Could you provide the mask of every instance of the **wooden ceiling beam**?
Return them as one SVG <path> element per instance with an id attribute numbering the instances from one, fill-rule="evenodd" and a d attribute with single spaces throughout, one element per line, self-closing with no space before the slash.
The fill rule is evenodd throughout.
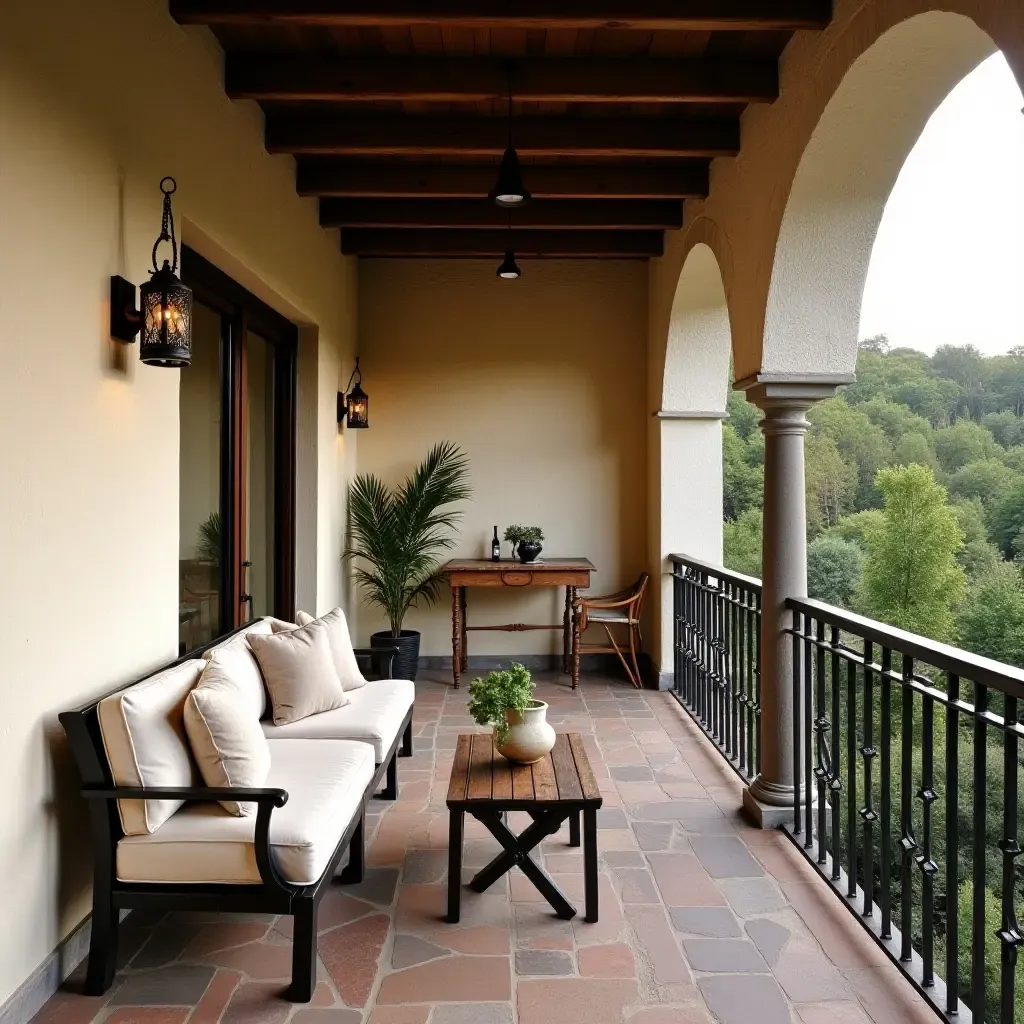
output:
<path id="1" fill-rule="evenodd" d="M 258 23 L 277 23 L 358 27 L 428 25 L 450 27 L 536 29 L 633 29 L 645 31 L 683 30 L 688 31 L 788 31 L 825 28 L 832 17 L 830 0 L 557 0 L 519 0 L 513 5 L 504 0 L 170 0 L 170 12 L 179 23 L 215 25 Z"/>
<path id="2" fill-rule="evenodd" d="M 659 231 L 535 230 L 458 230 L 344 229 L 341 233 L 342 252 L 352 255 L 382 257 L 423 257 L 436 256 L 459 257 L 499 257 L 511 247 L 518 257 L 561 257 L 646 258 L 660 256 L 663 251 L 663 234 Z"/>
<path id="3" fill-rule="evenodd" d="M 456 102 L 505 100 L 509 86 L 509 69 L 499 60 L 476 58 L 392 57 L 318 59 L 245 54 L 228 55 L 225 78 L 228 96 L 263 101 L 335 103 L 381 101 Z M 516 101 L 631 103 L 741 103 L 774 101 L 778 95 L 778 69 L 776 61 L 560 58 L 517 62 L 510 78 Z"/>
<path id="4" fill-rule="evenodd" d="M 266 119 L 266 147 L 272 153 L 391 157 L 398 156 L 430 156 L 497 157 L 504 151 L 509 137 L 505 119 L 478 117 L 340 117 L 333 115 L 300 116 L 273 114 Z M 734 156 L 740 148 L 739 118 L 532 118 L 515 120 L 512 137 L 520 156 L 679 158 Z"/>
<path id="5" fill-rule="evenodd" d="M 486 196 L 494 184 L 497 167 L 491 165 L 386 163 L 382 164 L 346 161 L 327 158 L 299 159 L 297 171 L 297 189 L 300 195 L 378 198 L 398 197 L 435 198 L 477 198 Z M 683 165 L 659 166 L 586 165 L 582 166 L 527 165 L 524 169 L 531 190 L 538 199 L 681 199 L 706 197 L 709 189 L 709 172 L 707 162 L 694 161 Z"/>
<path id="6" fill-rule="evenodd" d="M 334 228 L 422 228 L 499 229 L 508 227 L 510 213 L 487 199 L 360 199 L 325 198 L 320 200 L 320 222 L 322 226 Z M 584 229 L 651 230 L 678 229 L 682 226 L 683 205 L 681 200 L 537 200 L 512 213 L 512 221 L 516 229 Z"/>

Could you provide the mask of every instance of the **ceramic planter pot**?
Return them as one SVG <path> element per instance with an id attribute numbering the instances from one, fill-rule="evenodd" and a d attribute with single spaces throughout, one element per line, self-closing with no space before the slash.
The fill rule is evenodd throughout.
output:
<path id="1" fill-rule="evenodd" d="M 540 554 L 543 546 L 538 542 L 519 541 L 517 552 L 520 561 L 525 564 L 535 561 Z"/>
<path id="2" fill-rule="evenodd" d="M 506 709 L 505 718 L 509 728 L 505 742 L 497 746 L 498 751 L 508 760 L 523 764 L 530 764 L 540 760 L 554 748 L 556 733 L 546 719 L 548 705 L 544 702 L 535 700 L 523 713 Z"/>

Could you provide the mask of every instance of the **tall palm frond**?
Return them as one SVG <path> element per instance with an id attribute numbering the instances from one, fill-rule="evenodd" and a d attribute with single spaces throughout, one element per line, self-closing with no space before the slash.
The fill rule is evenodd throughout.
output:
<path id="1" fill-rule="evenodd" d="M 439 598 L 444 577 L 439 574 L 440 554 L 454 544 L 454 531 L 462 518 L 462 512 L 450 506 L 471 496 L 467 480 L 469 466 L 467 457 L 454 443 L 443 442 L 432 447 L 423 463 L 393 492 L 371 473 L 355 478 L 349 492 L 349 542 L 345 557 L 360 560 L 353 574 L 367 601 L 380 607 L 387 616 L 392 633 L 398 637 L 407 611 L 420 602 L 431 604 Z"/>

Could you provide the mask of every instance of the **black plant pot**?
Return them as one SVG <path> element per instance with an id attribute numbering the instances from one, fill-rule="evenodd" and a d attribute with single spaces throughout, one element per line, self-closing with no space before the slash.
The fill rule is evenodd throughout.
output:
<path id="1" fill-rule="evenodd" d="M 538 542 L 519 541 L 517 551 L 520 561 L 524 564 L 535 561 L 542 551 L 542 545 Z"/>
<path id="2" fill-rule="evenodd" d="M 390 677 L 396 679 L 416 680 L 421 635 L 418 631 L 402 630 L 400 636 L 396 637 L 389 631 L 379 632 L 371 634 L 371 648 L 397 646 L 399 651 L 394 657 L 391 667 Z M 381 675 L 388 675 L 388 655 L 383 654 L 375 659 L 374 671 Z"/>

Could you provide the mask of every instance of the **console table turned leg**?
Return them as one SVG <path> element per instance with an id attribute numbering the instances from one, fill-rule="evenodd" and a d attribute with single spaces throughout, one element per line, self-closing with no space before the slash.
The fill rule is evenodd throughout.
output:
<path id="1" fill-rule="evenodd" d="M 573 609 L 572 612 L 572 690 L 578 688 L 580 661 L 580 647 L 581 641 L 579 623 L 579 614 L 575 606 L 576 592 L 576 588 L 572 588 Z"/>
<path id="2" fill-rule="evenodd" d="M 468 622 L 467 599 L 467 587 L 460 588 L 461 600 L 461 671 L 468 672 Z"/>
<path id="3" fill-rule="evenodd" d="M 572 612 L 572 588 L 567 586 L 565 590 L 565 602 L 563 618 L 563 659 L 562 668 L 563 674 L 569 674 L 571 670 Z"/>
<path id="4" fill-rule="evenodd" d="M 461 595 L 462 587 L 452 587 L 452 647 L 453 651 L 452 664 L 454 688 L 459 690 L 462 665 L 462 641 L 463 637 L 462 622 L 462 604 Z"/>

